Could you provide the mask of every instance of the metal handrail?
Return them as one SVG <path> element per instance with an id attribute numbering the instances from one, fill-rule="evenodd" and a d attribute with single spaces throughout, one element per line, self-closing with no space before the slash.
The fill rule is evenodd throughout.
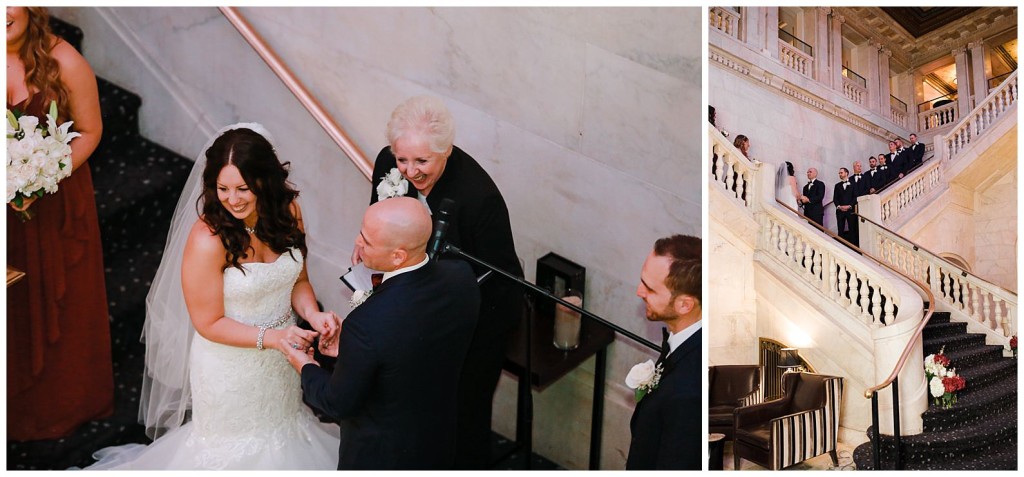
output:
<path id="1" fill-rule="evenodd" d="M 781 40 L 790 44 L 808 55 L 813 57 L 813 47 L 785 30 L 779 29 L 778 31 Z M 783 36 L 788 37 L 783 40 Z"/>
<path id="2" fill-rule="evenodd" d="M 304 85 L 284 63 L 276 53 L 251 26 L 234 7 L 218 7 L 221 12 L 272 70 L 320 125 L 328 135 L 342 150 L 349 158 L 359 171 L 369 180 L 373 170 L 373 164 L 345 132 L 310 93 Z"/>
<path id="3" fill-rule="evenodd" d="M 845 78 L 849 79 L 863 88 L 867 88 L 867 83 L 865 78 L 849 68 L 844 66 L 841 71 L 842 74 Z"/>

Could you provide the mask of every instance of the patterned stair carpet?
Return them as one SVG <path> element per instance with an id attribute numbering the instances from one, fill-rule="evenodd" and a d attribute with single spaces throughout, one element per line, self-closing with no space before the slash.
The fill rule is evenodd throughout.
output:
<path id="1" fill-rule="evenodd" d="M 181 191 L 192 167 L 191 161 L 139 135 L 138 112 L 142 102 L 140 97 L 100 78 L 98 79 L 105 136 L 87 164 L 91 167 L 103 245 L 105 277 L 109 306 L 115 391 L 115 411 L 110 418 L 85 423 L 68 436 L 60 439 L 33 441 L 7 441 L 7 470 L 62 470 L 73 466 L 84 467 L 94 462 L 91 456 L 96 450 L 113 445 L 150 442 L 138 420 L 139 395 L 144 365 L 145 345 L 140 340 L 145 314 L 145 298 L 160 262 L 171 218 Z M 83 35 L 80 29 L 54 18 L 50 24 L 56 33 L 80 50 Z M 495 469 L 523 469 L 525 457 L 518 452 L 495 464 Z M 494 433 L 491 441 L 496 454 L 509 450 L 511 443 Z M 534 468 L 555 470 L 558 466 L 534 453 L 532 460 Z"/>
<path id="2" fill-rule="evenodd" d="M 950 322 L 950 313 L 936 312 L 923 332 L 925 355 L 937 353 L 944 347 L 951 364 L 966 381 L 968 387 L 958 393 L 958 401 L 948 410 L 930 400 L 929 408 L 923 415 L 925 431 L 920 435 L 902 436 L 901 443 L 903 469 L 931 470 L 1017 470 L 1017 363 L 1015 358 L 1003 358 L 1001 346 L 985 345 L 984 335 L 967 333 L 967 323 Z M 892 436 L 882 435 L 880 456 L 882 469 L 895 469 L 894 454 L 895 447 Z M 854 459 L 859 469 L 873 468 L 872 446 L 869 442 L 858 447 L 854 453 Z M 868 430 L 869 439 L 875 439 L 874 428 Z"/>

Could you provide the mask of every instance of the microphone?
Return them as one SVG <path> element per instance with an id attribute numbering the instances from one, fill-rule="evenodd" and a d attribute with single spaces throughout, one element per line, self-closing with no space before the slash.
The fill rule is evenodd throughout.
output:
<path id="1" fill-rule="evenodd" d="M 451 211 L 455 206 L 455 202 L 450 199 L 446 198 L 441 200 L 439 211 L 436 218 L 432 235 L 427 247 L 427 253 L 432 261 L 436 261 L 445 241 L 445 238 L 451 217 Z"/>

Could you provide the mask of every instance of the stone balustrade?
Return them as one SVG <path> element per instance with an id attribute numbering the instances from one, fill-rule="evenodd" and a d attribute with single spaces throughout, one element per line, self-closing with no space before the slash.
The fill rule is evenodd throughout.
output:
<path id="1" fill-rule="evenodd" d="M 868 92 L 866 88 L 856 83 L 845 77 L 842 78 L 843 87 L 843 93 L 847 98 L 856 103 L 863 106 L 868 96 Z"/>
<path id="2" fill-rule="evenodd" d="M 963 150 L 980 137 L 1001 117 L 1012 109 L 1015 113 L 1018 90 L 1017 72 L 1015 71 L 1006 80 L 967 115 L 962 123 L 958 125 L 941 140 L 945 150 L 945 160 L 952 160 Z"/>
<path id="3" fill-rule="evenodd" d="M 925 131 L 940 128 L 947 125 L 955 123 L 959 118 L 958 103 L 955 101 L 936 108 L 929 109 L 918 114 L 918 130 Z"/>
<path id="4" fill-rule="evenodd" d="M 896 124 L 903 128 L 907 128 L 907 112 L 900 109 L 894 107 L 890 107 L 890 119 Z"/>
<path id="5" fill-rule="evenodd" d="M 929 193 L 944 186 L 943 169 L 941 161 L 926 161 L 926 163 L 902 179 L 891 185 L 879 193 L 877 197 L 881 210 L 880 219 L 884 226 L 895 228 L 895 223 L 898 219 L 916 214 L 927 201 L 921 199 L 929 198 Z"/>
<path id="6" fill-rule="evenodd" d="M 728 7 L 710 7 L 709 12 L 709 27 L 718 30 L 734 38 L 739 38 L 739 28 L 738 28 L 740 16 L 736 11 Z"/>
<path id="7" fill-rule="evenodd" d="M 784 65 L 806 77 L 813 79 L 813 74 L 814 58 L 782 40 L 778 40 L 780 60 Z"/>
<path id="8" fill-rule="evenodd" d="M 712 138 L 711 145 L 712 152 L 711 179 L 731 198 L 735 200 L 738 205 L 745 208 L 751 208 L 753 196 L 753 175 L 756 165 L 750 161 L 737 149 L 713 126 L 708 123 L 708 134 Z"/>

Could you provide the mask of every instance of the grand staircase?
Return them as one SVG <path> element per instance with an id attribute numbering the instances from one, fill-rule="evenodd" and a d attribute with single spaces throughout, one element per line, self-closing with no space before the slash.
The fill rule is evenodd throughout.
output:
<path id="1" fill-rule="evenodd" d="M 902 468 L 909 470 L 1012 470 L 1017 468 L 1017 358 L 1003 357 L 1002 346 L 985 345 L 984 335 L 967 333 L 967 323 L 951 322 L 949 312 L 936 312 L 925 329 L 923 334 L 925 355 L 937 353 L 944 347 L 953 367 L 966 379 L 967 388 L 958 393 L 958 401 L 949 410 L 932 403 L 924 414 L 924 432 L 917 435 L 903 436 L 901 440 L 901 454 Z M 880 469 L 895 469 L 895 444 L 892 436 L 883 435 L 880 444 Z M 873 469 L 872 443 L 868 442 L 857 447 L 854 453 L 854 460 L 858 469 Z M 874 428 L 868 430 L 870 440 L 876 439 Z"/>

